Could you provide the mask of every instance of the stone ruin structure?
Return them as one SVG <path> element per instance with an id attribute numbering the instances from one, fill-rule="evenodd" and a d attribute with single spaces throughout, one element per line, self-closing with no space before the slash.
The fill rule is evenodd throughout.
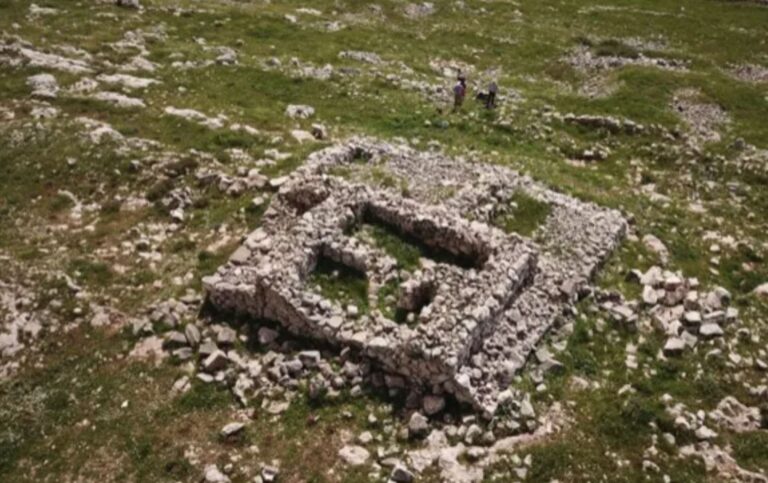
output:
<path id="1" fill-rule="evenodd" d="M 203 282 L 209 301 L 218 309 L 276 321 L 292 333 L 358 351 L 387 372 L 398 374 L 434 392 L 450 394 L 490 416 L 512 394 L 506 389 L 545 335 L 570 310 L 604 260 L 621 241 L 628 225 L 621 214 L 550 190 L 529 178 L 507 169 L 369 139 L 356 139 L 316 152 L 281 185 L 264 216 L 262 226 L 250 234 L 226 264 Z M 323 297 L 308 280 L 323 256 L 367 276 L 370 312 L 366 314 Z M 412 274 L 403 274 L 394 258 L 349 232 L 362 222 L 371 222 L 418 241 L 443 257 L 424 261 Z M 507 209 L 518 191 L 550 206 L 549 215 L 529 239 L 497 228 L 490 222 Z M 389 283 L 397 283 L 396 310 L 412 313 L 410 323 L 392 320 L 376 309 L 380 289 Z"/>

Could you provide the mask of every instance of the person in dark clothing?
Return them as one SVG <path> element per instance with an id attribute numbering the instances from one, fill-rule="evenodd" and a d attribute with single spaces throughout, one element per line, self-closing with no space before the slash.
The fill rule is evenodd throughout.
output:
<path id="1" fill-rule="evenodd" d="M 486 101 L 486 108 L 490 109 L 495 108 L 496 104 L 496 97 L 498 90 L 498 86 L 495 81 L 491 81 L 488 88 L 488 95 Z"/>
<path id="2" fill-rule="evenodd" d="M 457 84 L 453 87 L 454 99 L 454 112 L 460 109 L 463 104 L 466 93 L 466 79 L 463 75 L 459 75 Z"/>

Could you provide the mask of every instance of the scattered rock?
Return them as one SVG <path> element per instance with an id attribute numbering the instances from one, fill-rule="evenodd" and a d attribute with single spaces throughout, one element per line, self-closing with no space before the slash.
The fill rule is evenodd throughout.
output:
<path id="1" fill-rule="evenodd" d="M 205 467 L 204 474 L 204 479 L 205 483 L 230 483 L 230 478 L 220 471 L 216 465 L 209 465 Z"/>
<path id="2" fill-rule="evenodd" d="M 230 346 L 234 345 L 237 339 L 237 334 L 235 330 L 229 327 L 225 326 L 220 328 L 217 335 L 217 344 L 221 346 Z"/>
<path id="3" fill-rule="evenodd" d="M 349 466 L 360 466 L 366 463 L 370 457 L 370 453 L 363 447 L 354 445 L 346 445 L 338 453 L 340 458 Z"/>
<path id="4" fill-rule="evenodd" d="M 220 370 L 225 369 L 229 361 L 225 353 L 220 350 L 216 350 L 205 359 L 202 365 L 203 370 L 208 373 L 212 374 Z"/>
<path id="5" fill-rule="evenodd" d="M 305 142 L 312 142 L 316 140 L 315 136 L 311 133 L 307 131 L 303 130 L 292 130 L 291 135 L 295 140 L 301 144 Z"/>
<path id="6" fill-rule="evenodd" d="M 706 339 L 718 337 L 722 337 L 724 334 L 723 330 L 718 323 L 709 322 L 702 325 L 699 330 L 699 334 Z"/>
<path id="7" fill-rule="evenodd" d="M 278 332 L 268 327 L 259 327 L 257 336 L 258 338 L 259 344 L 264 345 L 268 345 L 275 341 L 278 338 L 279 334 Z"/>
<path id="8" fill-rule="evenodd" d="M 201 339 L 201 335 L 199 330 L 194 323 L 190 323 L 185 326 L 184 334 L 186 338 L 189 345 L 193 347 L 197 347 L 200 343 Z"/>
<path id="9" fill-rule="evenodd" d="M 269 483 L 276 482 L 279 474 L 279 470 L 277 467 L 268 465 L 263 465 L 261 469 L 260 475 L 262 479 L 263 483 Z"/>
<path id="10" fill-rule="evenodd" d="M 406 17 L 413 19 L 418 19 L 429 16 L 435 13 L 435 5 L 431 2 L 422 2 L 420 3 L 410 3 L 405 6 L 404 11 Z"/>
<path id="11" fill-rule="evenodd" d="M 663 352 L 665 356 L 672 356 L 672 357 L 681 355 L 684 351 L 686 347 L 685 341 L 678 337 L 669 337 L 664 345 Z"/>
<path id="12" fill-rule="evenodd" d="M 390 475 L 390 479 L 395 482 L 400 483 L 410 483 L 414 481 L 414 474 L 406 467 L 400 463 L 397 463 L 393 469 Z"/>
<path id="13" fill-rule="evenodd" d="M 51 74 L 43 73 L 32 76 L 27 79 L 27 83 L 32 89 L 32 96 L 42 98 L 49 99 L 56 98 L 59 90 L 59 87 L 55 77 Z"/>
<path id="14" fill-rule="evenodd" d="M 142 99 L 131 97 L 115 92 L 104 91 L 102 92 L 97 92 L 91 96 L 93 99 L 108 103 L 120 108 L 125 108 L 129 109 L 136 108 L 144 108 L 147 106 Z"/>
<path id="15" fill-rule="evenodd" d="M 306 119 L 315 115 L 315 110 L 313 107 L 305 105 L 288 105 L 285 112 L 286 116 L 293 119 Z"/>
<path id="16" fill-rule="evenodd" d="M 408 431 L 409 437 L 413 438 L 417 438 L 425 436 L 429 429 L 429 421 L 427 417 L 422 414 L 418 412 L 414 412 L 409 420 L 408 427 Z"/>
<path id="17" fill-rule="evenodd" d="M 658 255 L 662 263 L 666 264 L 668 261 L 669 253 L 667 248 L 662 241 L 655 236 L 650 234 L 646 234 L 642 239 L 643 243 L 647 249 Z"/>
<path id="18" fill-rule="evenodd" d="M 328 134 L 327 129 L 324 125 L 320 124 L 313 124 L 311 128 L 311 133 L 313 137 L 317 140 L 324 140 L 328 138 Z"/>
<path id="19" fill-rule="evenodd" d="M 717 437 L 717 433 L 706 426 L 702 424 L 695 432 L 696 437 L 700 440 L 709 440 L 713 439 Z"/>
<path id="20" fill-rule="evenodd" d="M 245 425 L 240 422 L 233 422 L 224 426 L 220 432 L 221 438 L 229 438 L 238 434 L 243 431 Z"/>

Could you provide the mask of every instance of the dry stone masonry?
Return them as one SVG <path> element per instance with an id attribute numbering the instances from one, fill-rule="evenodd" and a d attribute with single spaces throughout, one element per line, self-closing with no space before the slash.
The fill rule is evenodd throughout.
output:
<path id="1" fill-rule="evenodd" d="M 437 393 L 449 393 L 489 415 L 512 396 L 505 390 L 549 329 L 568 313 L 600 265 L 625 236 L 626 222 L 620 214 L 555 192 L 511 170 L 373 140 L 357 138 L 312 154 L 305 165 L 283 181 L 264 216 L 263 223 L 215 274 L 203 280 L 209 301 L 218 309 L 276 321 L 295 334 L 359 351 L 385 369 Z M 368 280 L 370 314 L 322 297 L 307 280 L 323 257 L 362 273 Z M 349 233 L 362 222 L 373 222 L 399 235 L 415 239 L 435 253 L 445 255 L 422 261 L 420 269 L 403 277 L 394 258 Z M 515 194 L 523 193 L 550 206 L 550 213 L 531 238 L 499 230 L 490 222 L 510 207 Z M 399 323 L 375 309 L 381 287 L 399 283 L 396 309 L 412 313 L 413 323 Z M 378 184 L 370 180 L 372 171 L 402 182 Z"/>

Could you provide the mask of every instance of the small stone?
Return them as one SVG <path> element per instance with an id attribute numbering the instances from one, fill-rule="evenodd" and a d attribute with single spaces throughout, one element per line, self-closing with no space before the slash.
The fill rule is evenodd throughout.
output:
<path id="1" fill-rule="evenodd" d="M 189 360 L 193 358 L 194 354 L 193 350 L 189 347 L 183 347 L 181 348 L 175 349 L 172 353 L 173 356 L 180 361 L 184 361 Z"/>
<path id="2" fill-rule="evenodd" d="M 55 98 L 59 90 L 59 87 L 55 78 L 52 74 L 42 73 L 30 77 L 27 79 L 27 83 L 33 90 L 32 95 L 36 97 L 45 98 Z"/>
<path id="3" fill-rule="evenodd" d="M 214 379 L 212 375 L 201 372 L 199 372 L 195 377 L 200 381 L 207 384 L 213 382 Z"/>
<path id="4" fill-rule="evenodd" d="M 353 445 L 347 445 L 340 450 L 338 454 L 341 459 L 349 466 L 360 466 L 366 463 L 370 456 L 370 452 L 361 446 Z"/>
<path id="5" fill-rule="evenodd" d="M 686 345 L 685 341 L 680 338 L 676 337 L 669 337 L 664 345 L 663 352 L 665 356 L 678 356 L 682 354 L 685 349 Z"/>
<path id="6" fill-rule="evenodd" d="M 698 428 L 695 432 L 696 437 L 700 440 L 709 440 L 717 437 L 717 433 L 706 426 L 702 424 L 702 426 Z"/>
<path id="7" fill-rule="evenodd" d="M 269 185 L 273 190 L 278 190 L 286 181 L 287 183 L 288 177 L 286 176 L 283 176 L 271 179 L 270 178 Z"/>
<path id="8" fill-rule="evenodd" d="M 491 445 L 496 442 L 496 438 L 493 432 L 489 430 L 484 432 L 481 438 L 481 442 L 486 445 Z"/>
<path id="9" fill-rule="evenodd" d="M 768 298 L 768 282 L 767 282 L 758 286 L 754 289 L 752 293 L 757 296 L 763 298 Z"/>
<path id="10" fill-rule="evenodd" d="M 422 401 L 422 408 L 425 414 L 429 416 L 433 416 L 441 411 L 445 408 L 445 397 L 433 395 L 429 395 L 424 397 Z"/>
<path id="11" fill-rule="evenodd" d="M 369 426 L 376 426 L 379 422 L 379 421 L 375 414 L 371 413 L 368 416 L 367 421 Z"/>
<path id="12" fill-rule="evenodd" d="M 184 210 L 181 208 L 177 208 L 170 211 L 170 215 L 172 220 L 178 223 L 182 223 L 185 219 Z"/>
<path id="13" fill-rule="evenodd" d="M 246 246 L 242 245 L 230 256 L 229 261 L 235 264 L 241 265 L 246 263 L 251 256 L 251 251 Z"/>
<path id="14" fill-rule="evenodd" d="M 723 329 L 718 324 L 714 323 L 705 323 L 700 327 L 699 332 L 700 335 L 705 338 L 709 338 L 722 337 L 724 333 Z"/>
<path id="15" fill-rule="evenodd" d="M 676 439 L 674 435 L 670 433 L 663 433 L 662 437 L 663 439 L 669 446 L 674 447 L 676 444 Z"/>
<path id="16" fill-rule="evenodd" d="M 701 325 L 702 319 L 701 313 L 697 311 L 689 311 L 684 314 L 683 320 L 686 326 L 690 326 L 697 327 Z"/>
<path id="17" fill-rule="evenodd" d="M 172 387 L 172 391 L 176 393 L 183 393 L 187 391 L 191 388 L 190 379 L 187 375 L 181 377 L 175 381 Z"/>
<path id="18" fill-rule="evenodd" d="M 414 479 L 414 474 L 406 467 L 400 463 L 397 463 L 393 469 L 390 475 L 390 479 L 395 482 L 400 483 L 411 483 Z"/>
<path id="19" fill-rule="evenodd" d="M 320 361 L 322 360 L 320 352 L 316 350 L 307 350 L 299 352 L 298 356 L 299 359 L 305 367 L 309 368 L 313 368 L 317 367 Z"/>
<path id="20" fill-rule="evenodd" d="M 264 465 L 261 469 L 260 475 L 264 483 L 271 483 L 276 481 L 279 474 L 279 469 L 274 466 Z"/>
<path id="21" fill-rule="evenodd" d="M 658 300 L 658 296 L 656 291 L 653 287 L 649 285 L 645 285 L 643 288 L 642 295 L 643 302 L 647 305 L 652 306 L 657 304 Z"/>
<path id="22" fill-rule="evenodd" d="M 185 335 L 177 331 L 171 331 L 166 334 L 165 339 L 163 344 L 164 348 L 169 349 L 173 349 L 186 346 L 189 344 Z"/>
<path id="23" fill-rule="evenodd" d="M 281 402 L 275 401 L 270 403 L 267 407 L 267 412 L 273 415 L 278 415 L 284 413 L 289 408 L 290 404 L 287 402 Z"/>
<path id="24" fill-rule="evenodd" d="M 220 432 L 220 435 L 224 438 L 229 438 L 239 433 L 244 429 L 245 425 L 240 422 L 233 422 L 224 426 Z"/>
<path id="25" fill-rule="evenodd" d="M 226 354 L 220 350 L 216 350 L 205 359 L 203 363 L 203 370 L 208 373 L 211 374 L 223 369 L 226 368 L 228 361 Z"/>
<path id="26" fill-rule="evenodd" d="M 316 139 L 313 134 L 307 131 L 303 130 L 292 130 L 291 135 L 299 144 L 303 144 L 304 142 L 311 141 L 315 141 Z"/>
<path id="27" fill-rule="evenodd" d="M 282 364 L 291 376 L 298 376 L 301 372 L 303 370 L 304 366 L 301 360 L 297 359 L 287 361 Z"/>
<path id="28" fill-rule="evenodd" d="M 485 448 L 478 446 L 469 447 L 466 453 L 467 458 L 471 461 L 478 461 L 487 456 L 488 452 Z"/>
<path id="29" fill-rule="evenodd" d="M 365 431 L 359 435 L 357 439 L 360 444 L 366 445 L 370 443 L 373 439 L 373 434 L 369 431 Z"/>
<path id="30" fill-rule="evenodd" d="M 414 412 L 411 417 L 408 424 L 408 433 L 409 437 L 413 438 L 417 438 L 425 436 L 429 429 L 429 422 L 426 416 L 418 412 Z"/>
<path id="31" fill-rule="evenodd" d="M 315 110 L 313 107 L 305 105 L 288 105 L 285 112 L 286 116 L 293 119 L 305 119 L 311 117 L 315 114 Z"/>
<path id="32" fill-rule="evenodd" d="M 471 445 L 475 443 L 481 437 L 483 432 L 481 428 L 477 424 L 473 424 L 467 429 L 464 440 L 467 444 Z"/>
<path id="33" fill-rule="evenodd" d="M 224 346 L 229 346 L 234 345 L 237 337 L 237 333 L 232 328 L 228 327 L 224 327 L 217 333 L 217 344 Z"/>
<path id="34" fill-rule="evenodd" d="M 672 275 L 665 279 L 664 286 L 665 290 L 670 291 L 675 291 L 684 284 L 682 278 L 676 275 Z"/>
<path id="35" fill-rule="evenodd" d="M 198 351 L 200 358 L 205 359 L 219 349 L 213 341 L 208 340 L 201 344 Z"/>
<path id="36" fill-rule="evenodd" d="M 520 403 L 520 414 L 522 418 L 529 419 L 533 419 L 535 416 L 535 411 L 529 397 L 527 397 Z"/>
<path id="37" fill-rule="evenodd" d="M 258 331 L 258 338 L 259 344 L 264 345 L 268 345 L 275 341 L 280 333 L 270 328 L 266 327 L 260 327 Z"/>
<path id="38" fill-rule="evenodd" d="M 660 239 L 653 235 L 648 234 L 643 237 L 642 241 L 645 247 L 649 250 L 655 253 L 663 263 L 667 262 L 669 255 L 668 249 Z"/>
<path id="39" fill-rule="evenodd" d="M 195 324 L 190 323 L 185 326 L 184 334 L 189 345 L 193 347 L 197 347 L 200 343 L 201 339 L 201 335 L 199 330 Z"/>
<path id="40" fill-rule="evenodd" d="M 204 474 L 204 481 L 207 483 L 229 483 L 231 480 L 214 465 L 209 465 L 205 467 Z"/>
<path id="41" fill-rule="evenodd" d="M 328 137 L 327 130 L 325 126 L 321 124 L 313 124 L 311 128 L 311 133 L 315 139 L 319 140 L 323 140 Z"/>
<path id="42" fill-rule="evenodd" d="M 732 299 L 732 295 L 728 290 L 723 287 L 716 287 L 713 291 L 715 295 L 719 300 L 722 308 L 729 305 Z"/>

